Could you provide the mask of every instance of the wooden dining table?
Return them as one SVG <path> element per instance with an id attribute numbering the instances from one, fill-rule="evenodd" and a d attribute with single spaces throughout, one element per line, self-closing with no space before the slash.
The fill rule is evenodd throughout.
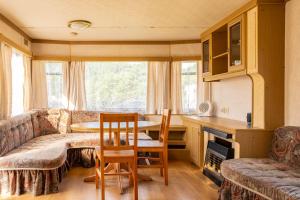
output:
<path id="1" fill-rule="evenodd" d="M 74 132 L 98 132 L 100 135 L 100 123 L 98 122 L 82 122 L 80 123 L 76 123 L 71 125 L 71 130 Z M 156 121 L 138 121 L 138 127 L 139 131 L 147 130 L 147 129 L 159 127 L 161 123 Z M 105 170 L 105 174 L 113 170 L 115 170 L 115 165 L 111 163 L 110 163 L 106 166 Z M 145 181 L 150 181 L 153 179 L 150 177 L 145 175 L 139 174 L 138 175 L 139 179 Z M 111 130 L 115 134 L 117 133 L 118 129 L 118 123 L 112 123 Z M 84 182 L 94 182 L 95 180 L 95 175 L 94 175 L 84 178 Z M 122 131 L 126 131 L 126 123 L 124 122 L 125 123 L 120 123 L 120 130 Z M 109 123 L 104 123 L 104 131 L 109 131 Z M 129 128 L 133 128 L 133 123 L 129 123 Z"/>

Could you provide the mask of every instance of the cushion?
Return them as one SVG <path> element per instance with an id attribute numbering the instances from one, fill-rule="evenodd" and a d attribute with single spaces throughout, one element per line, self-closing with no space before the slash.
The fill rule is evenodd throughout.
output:
<path id="1" fill-rule="evenodd" d="M 100 140 L 99 133 L 72 133 L 70 134 L 53 134 L 37 137 L 29 141 L 17 148 L 1 157 L 0 158 L 0 170 L 17 169 L 52 169 L 60 167 L 65 162 L 67 154 L 67 150 L 70 148 L 93 148 L 99 145 Z M 108 134 L 105 135 L 106 144 L 108 144 Z M 123 140 L 120 142 L 125 143 Z"/>
<path id="2" fill-rule="evenodd" d="M 12 118 L 9 120 L 1 120 L 0 123 L 0 156 L 4 155 L 10 151 L 18 147 L 24 143 L 32 139 L 34 136 L 33 128 L 30 114 L 24 114 Z"/>
<path id="3" fill-rule="evenodd" d="M 66 144 L 61 140 L 64 135 L 56 134 L 51 134 L 53 135 L 48 135 L 35 138 L 15 149 L 11 151 L 2 157 L 0 157 L 0 170 L 19 169 L 52 169 L 60 167 L 65 161 L 67 155 L 66 152 L 67 151 Z"/>
<path id="4" fill-rule="evenodd" d="M 274 135 L 272 145 L 271 158 L 272 158 L 280 162 L 284 162 L 288 163 L 288 164 L 296 167 L 300 167 L 300 127 L 286 126 L 288 127 L 283 127 L 276 129 Z"/>
<path id="5" fill-rule="evenodd" d="M 76 123 L 87 122 L 99 121 L 99 112 L 93 111 L 72 111 L 71 122 L 72 124 Z"/>
<path id="6" fill-rule="evenodd" d="M 291 167 L 285 163 L 281 163 L 268 158 L 262 159 L 243 158 L 239 159 L 227 160 L 221 163 L 221 172 L 224 177 L 230 181 L 231 181 L 246 187 L 247 188 L 258 192 L 270 198 L 275 200 L 288 199 L 290 200 L 295 199 L 300 199 L 300 169 Z"/>

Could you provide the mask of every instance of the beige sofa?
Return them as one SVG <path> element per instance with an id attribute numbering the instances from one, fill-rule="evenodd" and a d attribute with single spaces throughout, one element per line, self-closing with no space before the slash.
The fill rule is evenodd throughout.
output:
<path id="1" fill-rule="evenodd" d="M 94 165 L 94 148 L 99 142 L 99 133 L 71 133 L 70 126 L 73 123 L 92 121 L 97 121 L 100 113 L 87 111 L 70 111 L 63 109 L 51 109 L 49 110 L 37 110 L 14 117 L 9 120 L 0 121 L 0 196 L 15 195 L 19 195 L 26 192 L 30 192 L 34 195 L 48 194 L 58 192 L 58 187 L 63 176 L 72 165 L 79 164 L 85 167 L 90 167 Z"/>

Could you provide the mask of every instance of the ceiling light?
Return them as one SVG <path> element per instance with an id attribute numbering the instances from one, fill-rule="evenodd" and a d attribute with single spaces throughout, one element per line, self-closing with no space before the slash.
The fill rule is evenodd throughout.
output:
<path id="1" fill-rule="evenodd" d="M 86 29 L 90 27 L 92 23 L 90 21 L 82 20 L 72 20 L 74 21 L 70 21 L 68 24 L 68 27 L 74 30 L 82 30 Z"/>

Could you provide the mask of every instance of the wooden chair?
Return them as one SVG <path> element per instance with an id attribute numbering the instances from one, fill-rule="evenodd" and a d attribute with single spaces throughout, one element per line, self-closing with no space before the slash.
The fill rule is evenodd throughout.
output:
<path id="1" fill-rule="evenodd" d="M 159 154 L 159 158 L 147 157 L 138 157 L 138 159 L 143 159 L 145 160 L 147 164 L 145 165 L 138 165 L 138 168 L 160 168 L 160 172 L 161 176 L 164 175 L 165 183 L 165 185 L 168 185 L 168 138 L 170 122 L 171 112 L 169 109 L 164 109 L 162 117 L 162 120 L 160 130 L 159 140 L 138 140 L 138 152 L 149 153 L 157 153 Z M 148 162 L 152 160 L 159 161 L 159 164 L 150 164 L 152 163 Z"/>
<path id="2" fill-rule="evenodd" d="M 106 199 L 105 198 L 105 175 L 115 175 L 119 176 L 119 185 L 122 189 L 121 176 L 129 176 L 129 180 L 133 182 L 134 192 L 133 192 L 135 200 L 139 199 L 138 198 L 138 192 L 137 163 L 137 144 L 138 122 L 138 113 L 128 114 L 114 114 L 100 113 L 100 147 L 96 147 L 96 188 L 99 188 L 99 176 L 101 183 L 101 193 L 102 200 Z M 113 145 L 108 145 L 112 142 L 105 142 L 104 133 L 104 123 L 108 123 L 109 125 L 108 131 L 111 136 L 112 130 L 114 134 L 114 141 Z M 115 167 L 116 173 L 105 173 L 105 166 L 106 162 L 110 164 L 115 163 Z M 121 145 L 121 124 L 122 122 L 122 127 L 126 126 L 126 130 L 125 145 L 123 140 Z M 128 171 L 124 172 L 120 170 L 120 163 L 128 164 Z M 129 145 L 129 131 L 133 131 L 134 135 L 132 142 Z M 133 129 L 130 130 L 129 123 L 133 123 Z"/>

